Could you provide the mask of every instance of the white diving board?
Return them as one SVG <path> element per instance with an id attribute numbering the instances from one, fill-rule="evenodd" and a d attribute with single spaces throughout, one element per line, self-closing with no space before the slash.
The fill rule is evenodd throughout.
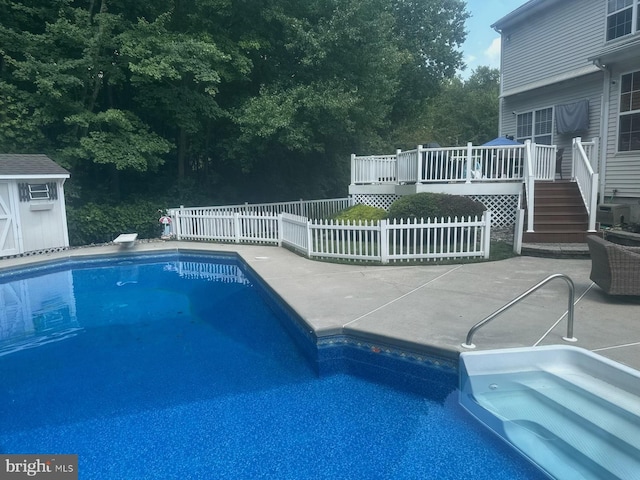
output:
<path id="1" fill-rule="evenodd" d="M 121 234 L 115 239 L 113 241 L 114 244 L 119 244 L 123 248 L 130 248 L 134 246 L 137 239 L 138 235 L 137 233 L 132 233 L 128 234 Z"/>

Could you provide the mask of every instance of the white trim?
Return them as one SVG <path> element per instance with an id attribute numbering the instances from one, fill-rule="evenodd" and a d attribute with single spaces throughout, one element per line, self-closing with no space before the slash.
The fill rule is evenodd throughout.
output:
<path id="1" fill-rule="evenodd" d="M 21 180 L 44 179 L 51 179 L 55 180 L 60 179 L 66 179 L 70 178 L 70 174 L 32 174 L 26 175 L 20 174 L 18 175 L 0 175 L 0 180 L 14 180 L 18 179 Z"/>
<path id="2" fill-rule="evenodd" d="M 64 184 L 65 180 L 63 179 L 57 182 L 56 181 L 56 185 L 58 196 L 58 202 L 60 209 L 60 218 L 62 222 L 63 226 L 63 241 L 66 248 L 70 246 L 69 241 L 69 237 L 67 219 L 66 207 L 66 203 L 64 191 Z"/>
<path id="3" fill-rule="evenodd" d="M 3 216 L 6 221 L 5 228 L 0 233 L 0 256 L 20 254 L 24 252 L 19 217 L 17 198 L 17 189 L 14 183 L 10 182 L 1 182 L 7 186 L 7 192 L 6 203 L 0 196 L 0 204 L 7 214 Z M 6 241 L 10 234 L 13 238 L 14 249 L 5 249 Z"/>
<path id="4" fill-rule="evenodd" d="M 535 138 L 551 135 L 551 143 L 548 145 L 554 145 L 555 117 L 555 106 L 544 106 L 546 107 L 534 108 L 524 111 L 516 112 L 516 135 L 513 137 L 518 141 L 523 142 L 528 139 L 534 143 L 538 143 Z M 536 120 L 536 113 L 545 110 L 549 110 L 550 109 L 552 114 L 551 119 L 551 129 L 550 133 L 546 134 L 537 134 L 535 130 Z M 530 137 L 518 137 L 518 117 L 521 115 L 527 114 L 531 113 L 532 117 L 531 132 L 532 132 Z"/>
<path id="5" fill-rule="evenodd" d="M 550 0 L 529 0 L 529 1 L 503 17 L 490 26 L 490 27 L 499 32 L 505 28 L 511 27 L 515 24 L 525 20 L 527 16 L 532 15 L 544 9 L 548 9 L 552 7 L 554 2 L 559 4 L 560 0 L 552 0 L 549 5 L 544 5 Z"/>
<path id="6" fill-rule="evenodd" d="M 638 18 L 638 9 L 640 4 L 640 0 L 633 0 L 631 5 L 632 13 L 631 28 L 631 32 L 627 34 L 610 39 L 607 38 L 608 30 L 608 20 L 611 15 L 614 15 L 628 9 L 629 7 L 617 10 L 610 14 L 608 10 L 608 5 L 605 6 L 605 19 L 603 27 L 604 31 L 604 43 L 614 42 L 618 41 L 622 39 L 628 39 L 640 31 L 637 24 Z"/>
<path id="7" fill-rule="evenodd" d="M 633 110 L 622 112 L 621 108 L 622 84 L 622 77 L 626 75 L 632 75 L 636 73 L 640 74 L 640 69 L 637 69 L 619 73 L 618 78 L 618 82 L 620 86 L 616 91 L 617 112 L 616 121 L 616 131 L 614 155 L 623 154 L 621 155 L 630 154 L 637 156 L 640 152 L 640 150 L 628 150 L 620 151 L 619 149 L 621 116 L 633 115 L 637 115 L 640 113 L 640 109 Z"/>
<path id="8" fill-rule="evenodd" d="M 599 172 L 599 203 L 604 203 L 605 196 L 606 178 L 607 157 L 609 142 L 608 132 L 609 126 L 610 105 L 611 85 L 611 73 L 609 69 L 605 69 L 603 79 L 602 105 L 600 127 L 601 128 L 600 137 L 601 141 L 600 146 L 598 172 Z"/>
<path id="9" fill-rule="evenodd" d="M 531 91 L 532 90 L 548 86 L 565 81 L 570 80 L 601 71 L 598 67 L 590 63 L 589 65 L 565 72 L 564 73 L 552 76 L 518 87 L 502 92 L 501 98 L 505 98 L 511 96 Z"/>

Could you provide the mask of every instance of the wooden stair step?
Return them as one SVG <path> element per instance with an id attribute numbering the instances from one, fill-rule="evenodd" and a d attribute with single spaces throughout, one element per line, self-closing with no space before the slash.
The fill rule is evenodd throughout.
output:
<path id="1" fill-rule="evenodd" d="M 554 214 L 558 213 L 563 214 L 586 214 L 586 211 L 583 205 L 564 205 L 552 204 L 548 205 L 536 205 L 534 214 L 542 213 L 545 214 Z"/>
<path id="2" fill-rule="evenodd" d="M 534 243 L 586 243 L 588 224 L 589 218 L 576 182 L 568 181 L 557 181 L 555 182 L 536 182 L 535 191 L 534 232 L 525 232 L 523 236 L 523 242 Z"/>
<path id="3" fill-rule="evenodd" d="M 534 232 L 525 232 L 523 235 L 523 242 L 530 243 L 586 243 L 586 237 L 594 232 L 580 231 L 549 231 L 537 230 Z"/>

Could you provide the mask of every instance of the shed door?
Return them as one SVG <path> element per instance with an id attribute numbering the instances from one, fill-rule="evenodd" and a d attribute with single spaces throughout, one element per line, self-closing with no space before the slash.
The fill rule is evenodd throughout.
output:
<path id="1" fill-rule="evenodd" d="M 10 184 L 6 182 L 0 182 L 0 256 L 14 255 L 19 253 L 18 243 L 16 214 L 13 210 L 13 203 L 11 199 L 11 193 Z"/>

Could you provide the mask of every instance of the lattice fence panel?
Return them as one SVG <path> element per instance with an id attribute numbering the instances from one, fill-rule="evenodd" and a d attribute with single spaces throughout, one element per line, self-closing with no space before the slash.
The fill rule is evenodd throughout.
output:
<path id="1" fill-rule="evenodd" d="M 388 211 L 392 203 L 400 197 L 399 195 L 391 194 L 356 194 L 353 196 L 354 200 L 354 204 L 362 204 L 375 207 L 384 209 Z"/>
<path id="2" fill-rule="evenodd" d="M 513 195 L 474 195 L 468 196 L 474 200 L 481 202 L 486 208 L 492 212 L 492 227 L 510 227 L 515 225 L 517 212 L 519 201 L 519 195 L 515 194 Z"/>
<path id="3" fill-rule="evenodd" d="M 519 195 L 516 194 L 512 195 L 470 195 L 468 197 L 481 202 L 486 208 L 492 212 L 492 227 L 500 228 L 505 227 L 511 227 L 515 225 L 517 208 L 519 203 Z M 381 194 L 356 194 L 354 197 L 354 204 L 363 204 L 389 210 L 390 205 L 401 196 L 393 194 L 379 195 Z"/>

